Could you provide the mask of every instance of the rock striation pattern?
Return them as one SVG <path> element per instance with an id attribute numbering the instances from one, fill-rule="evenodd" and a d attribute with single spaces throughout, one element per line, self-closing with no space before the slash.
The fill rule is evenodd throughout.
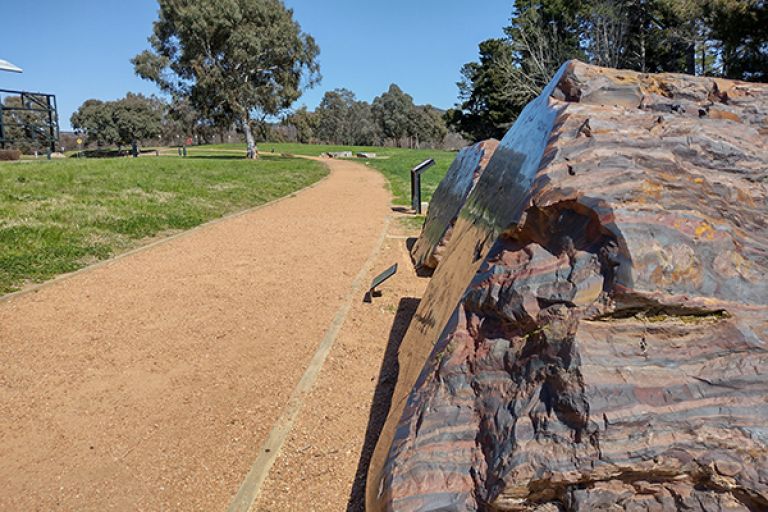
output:
<path id="1" fill-rule="evenodd" d="M 400 348 L 398 379 L 390 411 L 368 473 L 367 504 L 369 511 L 620 511 L 753 511 L 768 509 L 768 85 L 675 75 L 653 75 L 599 68 L 574 61 L 565 64 L 539 98 L 526 108 L 498 148 L 460 214 L 451 241 Z"/>
<path id="2" fill-rule="evenodd" d="M 436 268 L 443 256 L 457 218 L 468 197 L 483 173 L 499 144 L 498 140 L 490 139 L 462 149 L 459 153 L 433 195 L 421 234 L 411 250 L 411 255 L 415 265 L 419 269 L 432 270 Z"/>

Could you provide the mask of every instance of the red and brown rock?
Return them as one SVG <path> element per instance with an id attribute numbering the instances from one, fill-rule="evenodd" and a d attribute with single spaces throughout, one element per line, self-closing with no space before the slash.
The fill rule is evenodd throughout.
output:
<path id="1" fill-rule="evenodd" d="M 527 107 L 501 143 L 458 218 L 443 261 L 439 265 L 400 349 L 398 383 L 368 477 L 368 510 L 421 511 L 768 510 L 768 95 L 768 85 L 674 75 L 652 75 L 605 69 L 569 61 L 540 96 Z"/>
<path id="2" fill-rule="evenodd" d="M 453 227 L 460 212 L 470 194 L 487 166 L 499 143 L 496 139 L 489 139 L 465 148 L 461 150 L 433 195 L 422 231 L 411 251 L 412 258 L 416 267 L 420 269 L 434 270 L 442 258 L 446 247 L 451 237 Z"/>

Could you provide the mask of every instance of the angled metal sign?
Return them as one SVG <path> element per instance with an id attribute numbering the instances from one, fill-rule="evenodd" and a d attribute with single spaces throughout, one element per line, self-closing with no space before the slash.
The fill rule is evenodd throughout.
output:
<path id="1" fill-rule="evenodd" d="M 365 296 L 364 301 L 367 302 L 372 302 L 373 297 L 378 297 L 382 293 L 375 289 L 382 285 L 386 281 L 397 273 L 399 264 L 395 263 L 381 274 L 375 277 L 371 284 L 369 289 Z"/>
<path id="2" fill-rule="evenodd" d="M 0 71 L 7 71 L 11 72 L 22 73 L 23 71 L 21 68 L 5 60 L 1 59 L 0 60 Z"/>

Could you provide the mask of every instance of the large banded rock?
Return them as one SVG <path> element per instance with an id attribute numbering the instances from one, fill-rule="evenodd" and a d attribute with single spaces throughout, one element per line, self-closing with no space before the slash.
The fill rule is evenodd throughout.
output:
<path id="1" fill-rule="evenodd" d="M 432 269 L 436 268 L 451 237 L 453 227 L 457 218 L 469 195 L 487 166 L 499 143 L 496 139 L 490 139 L 462 149 L 459 153 L 433 195 L 421 234 L 412 248 L 411 253 L 415 266 L 422 269 Z"/>
<path id="2" fill-rule="evenodd" d="M 768 510 L 768 90 L 768 85 L 675 75 L 651 75 L 605 69 L 569 61 L 542 94 L 526 108 L 502 142 L 460 214 L 443 262 L 438 267 L 400 349 L 398 379 L 389 415 L 368 473 L 367 510 L 420 511 Z"/>

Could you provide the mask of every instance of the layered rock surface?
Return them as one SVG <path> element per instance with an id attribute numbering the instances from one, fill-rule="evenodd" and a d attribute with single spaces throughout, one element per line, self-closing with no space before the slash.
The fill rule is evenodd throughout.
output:
<path id="1" fill-rule="evenodd" d="M 370 511 L 568 510 L 768 510 L 768 85 L 674 75 L 652 75 L 605 69 L 569 61 L 542 94 L 526 108 L 501 143 L 460 214 L 444 258 L 435 273 L 399 352 L 399 375 L 390 411 L 369 471 L 367 504 Z"/>
<path id="2" fill-rule="evenodd" d="M 443 256 L 446 247 L 450 239 L 455 222 L 469 195 L 485 170 L 500 142 L 495 139 L 490 139 L 462 149 L 459 153 L 432 197 L 426 219 L 420 235 L 411 251 L 412 258 L 416 267 L 422 269 L 435 269 Z"/>

